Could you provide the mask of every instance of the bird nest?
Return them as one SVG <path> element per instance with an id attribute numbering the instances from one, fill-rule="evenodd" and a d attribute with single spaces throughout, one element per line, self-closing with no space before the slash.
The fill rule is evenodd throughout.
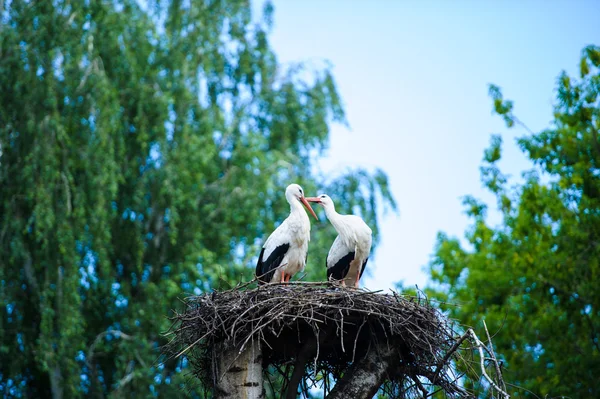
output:
<path id="1" fill-rule="evenodd" d="M 214 360 L 225 347 L 241 350 L 258 342 L 262 350 L 263 364 L 267 380 L 280 378 L 280 384 L 286 384 L 291 374 L 289 366 L 304 353 L 310 353 L 310 360 L 303 365 L 305 390 L 312 385 L 322 387 L 327 395 L 331 381 L 338 381 L 354 362 L 366 356 L 369 351 L 381 345 L 394 348 L 393 368 L 388 371 L 386 381 L 381 388 L 391 397 L 426 396 L 437 389 L 443 390 L 449 397 L 467 397 L 451 365 L 460 355 L 458 349 L 462 341 L 454 326 L 422 297 L 403 296 L 394 292 L 387 294 L 347 288 L 325 283 L 307 283 L 299 282 L 286 285 L 269 284 L 250 289 L 248 285 L 225 291 L 190 297 L 185 300 L 185 309 L 172 317 L 173 324 L 167 335 L 172 336 L 165 353 L 171 358 L 185 354 L 192 367 L 193 373 L 207 390 L 215 386 Z"/>

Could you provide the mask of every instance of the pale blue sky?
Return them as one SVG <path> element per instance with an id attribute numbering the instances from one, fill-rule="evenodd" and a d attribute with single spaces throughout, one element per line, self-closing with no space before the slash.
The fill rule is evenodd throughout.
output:
<path id="1" fill-rule="evenodd" d="M 514 138 L 526 133 L 521 129 L 507 131 L 500 118 L 491 114 L 491 102 L 487 94 L 489 82 L 499 85 L 508 99 L 514 100 L 516 113 L 534 132 L 546 128 L 552 117 L 553 92 L 557 76 L 564 69 L 575 75 L 582 47 L 589 44 L 600 44 L 600 1 L 474 1 L 441 1 L 275 0 L 274 29 L 270 41 L 282 63 L 309 61 L 322 65 L 324 60 L 330 61 L 347 113 L 350 130 L 342 126 L 333 126 L 329 153 L 322 165 L 326 170 L 335 172 L 353 166 L 380 167 L 387 171 L 400 211 L 399 217 L 389 213 L 382 221 L 382 242 L 370 267 L 372 274 L 363 284 L 369 289 L 388 289 L 401 279 L 406 284 L 424 286 L 427 278 L 423 270 L 433 251 L 436 234 L 439 230 L 462 237 L 468 222 L 461 205 L 461 197 L 469 193 L 486 200 L 493 206 L 492 197 L 483 190 L 479 178 L 479 166 L 491 133 L 501 133 L 505 142 L 502 170 L 519 178 L 521 170 L 531 167 L 515 144 Z"/>

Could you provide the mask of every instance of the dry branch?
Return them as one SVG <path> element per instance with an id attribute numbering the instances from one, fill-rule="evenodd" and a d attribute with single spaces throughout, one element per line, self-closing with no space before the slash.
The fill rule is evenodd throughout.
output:
<path id="1" fill-rule="evenodd" d="M 469 329 L 468 332 L 472 337 L 479 352 L 480 356 L 480 361 L 481 371 L 483 376 L 492 386 L 496 390 L 505 398 L 508 399 L 510 398 L 509 394 L 500 388 L 497 384 L 487 373 L 485 367 L 485 362 L 486 358 L 483 352 L 484 345 L 479 339 L 472 329 Z M 494 354 L 493 362 L 499 371 L 498 364 Z"/>

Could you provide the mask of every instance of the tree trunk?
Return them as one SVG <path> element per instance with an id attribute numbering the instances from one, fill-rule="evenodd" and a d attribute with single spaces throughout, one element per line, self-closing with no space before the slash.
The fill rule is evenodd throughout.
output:
<path id="1" fill-rule="evenodd" d="M 225 350 L 216 352 L 219 354 L 217 361 L 215 399 L 260 399 L 264 398 L 263 390 L 262 357 L 262 352 L 259 342 L 254 342 L 248 344 L 240 354 L 238 348 L 229 348 Z"/>
<path id="2" fill-rule="evenodd" d="M 60 368 L 57 363 L 50 371 L 50 379 L 52 395 L 52 399 L 62 399 L 63 395 L 62 376 Z"/>
<path id="3" fill-rule="evenodd" d="M 388 376 L 388 372 L 397 356 L 395 349 L 385 344 L 376 346 L 372 346 L 365 357 L 354 362 L 350 368 L 336 384 L 334 388 L 327 397 L 327 399 L 342 399 L 346 398 L 359 399 L 370 399 L 374 397 L 380 387 Z"/>

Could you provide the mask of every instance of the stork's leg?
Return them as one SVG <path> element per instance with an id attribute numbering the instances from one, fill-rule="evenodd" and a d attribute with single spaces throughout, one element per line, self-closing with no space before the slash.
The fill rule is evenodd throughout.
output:
<path id="1" fill-rule="evenodd" d="M 285 274 L 283 270 L 281 270 L 281 283 L 284 283 L 285 281 Z"/>
<path id="2" fill-rule="evenodd" d="M 286 277 L 285 282 L 288 283 L 289 283 L 290 279 L 291 279 L 291 275 L 286 275 Z"/>
<path id="3" fill-rule="evenodd" d="M 359 286 L 360 273 L 361 272 L 357 273 L 355 284 L 355 288 L 357 288 L 358 290 Z"/>

